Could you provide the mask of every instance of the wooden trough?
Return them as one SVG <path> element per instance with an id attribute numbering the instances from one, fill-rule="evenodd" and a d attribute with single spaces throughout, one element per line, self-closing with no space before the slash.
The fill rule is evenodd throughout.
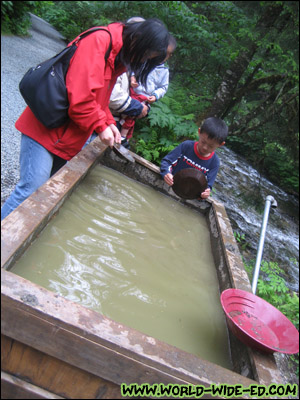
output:
<path id="1" fill-rule="evenodd" d="M 10 272 L 15 262 L 38 235 L 89 171 L 99 162 L 170 196 L 177 198 L 171 189 L 164 183 L 159 174 L 159 168 L 133 153 L 136 162 L 132 163 L 121 159 L 96 139 L 76 156 L 4 220 L 1 225 L 2 235 L 1 245 L 2 287 L 1 295 L 2 373 L 1 398 L 11 399 L 40 398 L 89 398 L 121 398 L 121 384 L 156 384 L 201 385 L 208 387 L 212 384 L 244 385 L 261 384 L 281 383 L 281 378 L 273 356 L 260 353 L 245 346 L 228 332 L 233 370 L 226 369 L 125 326 L 81 305 L 72 302 Z M 228 217 L 222 204 L 213 200 L 201 201 L 185 201 L 188 206 L 198 210 L 206 216 L 210 232 L 212 248 L 219 281 L 220 293 L 229 287 L 251 291 L 251 286 L 244 268 Z M 213 398 L 206 394 L 204 398 Z"/>

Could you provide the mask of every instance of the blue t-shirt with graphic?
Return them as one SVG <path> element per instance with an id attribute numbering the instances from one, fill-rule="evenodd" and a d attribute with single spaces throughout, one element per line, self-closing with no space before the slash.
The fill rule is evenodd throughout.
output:
<path id="1" fill-rule="evenodd" d="M 215 152 L 213 152 L 207 157 L 202 157 L 199 153 L 197 149 L 197 141 L 188 140 L 183 142 L 162 159 L 161 164 L 161 176 L 164 177 L 167 173 L 171 173 L 173 176 L 177 172 L 183 169 L 188 168 L 194 168 L 199 170 L 203 172 L 206 177 L 209 189 L 210 188 L 211 190 L 213 185 L 219 169 L 220 163 L 219 158 Z"/>

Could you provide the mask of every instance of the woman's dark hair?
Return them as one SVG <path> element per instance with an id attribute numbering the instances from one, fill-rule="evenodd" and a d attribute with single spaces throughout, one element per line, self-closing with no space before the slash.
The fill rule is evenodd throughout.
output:
<path id="1" fill-rule="evenodd" d="M 148 74 L 158 65 L 162 63 L 166 57 L 168 44 L 169 44 L 169 34 L 164 24 L 158 19 L 152 18 L 154 19 L 148 19 L 142 22 L 129 23 L 125 23 L 123 33 L 123 46 L 121 52 L 119 53 L 121 62 L 125 65 L 130 73 L 133 73 L 138 81 L 145 85 Z M 147 58 L 156 55 L 154 58 Z"/>

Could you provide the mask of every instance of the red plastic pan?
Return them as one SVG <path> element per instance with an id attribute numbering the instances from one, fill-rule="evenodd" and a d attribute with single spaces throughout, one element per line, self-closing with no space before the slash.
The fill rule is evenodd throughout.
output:
<path id="1" fill-rule="evenodd" d="M 282 313 L 269 303 L 252 293 L 237 289 L 227 289 L 221 293 L 221 303 L 226 316 L 227 322 L 229 327 L 235 336 L 246 345 L 267 353 L 279 352 L 289 354 L 294 354 L 299 352 L 299 332 L 291 322 Z"/>

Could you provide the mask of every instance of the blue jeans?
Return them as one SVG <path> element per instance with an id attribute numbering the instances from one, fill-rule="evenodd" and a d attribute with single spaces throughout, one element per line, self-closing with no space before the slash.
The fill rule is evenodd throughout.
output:
<path id="1" fill-rule="evenodd" d="M 36 190 L 42 185 L 61 167 L 66 163 L 66 161 L 51 153 L 37 142 L 26 135 L 22 134 L 21 140 L 20 157 L 20 180 L 11 194 L 4 204 L 1 210 L 1 220 L 5 218 L 8 215 L 16 208 Z M 97 135 L 93 134 L 83 147 L 84 147 L 94 139 Z"/>

